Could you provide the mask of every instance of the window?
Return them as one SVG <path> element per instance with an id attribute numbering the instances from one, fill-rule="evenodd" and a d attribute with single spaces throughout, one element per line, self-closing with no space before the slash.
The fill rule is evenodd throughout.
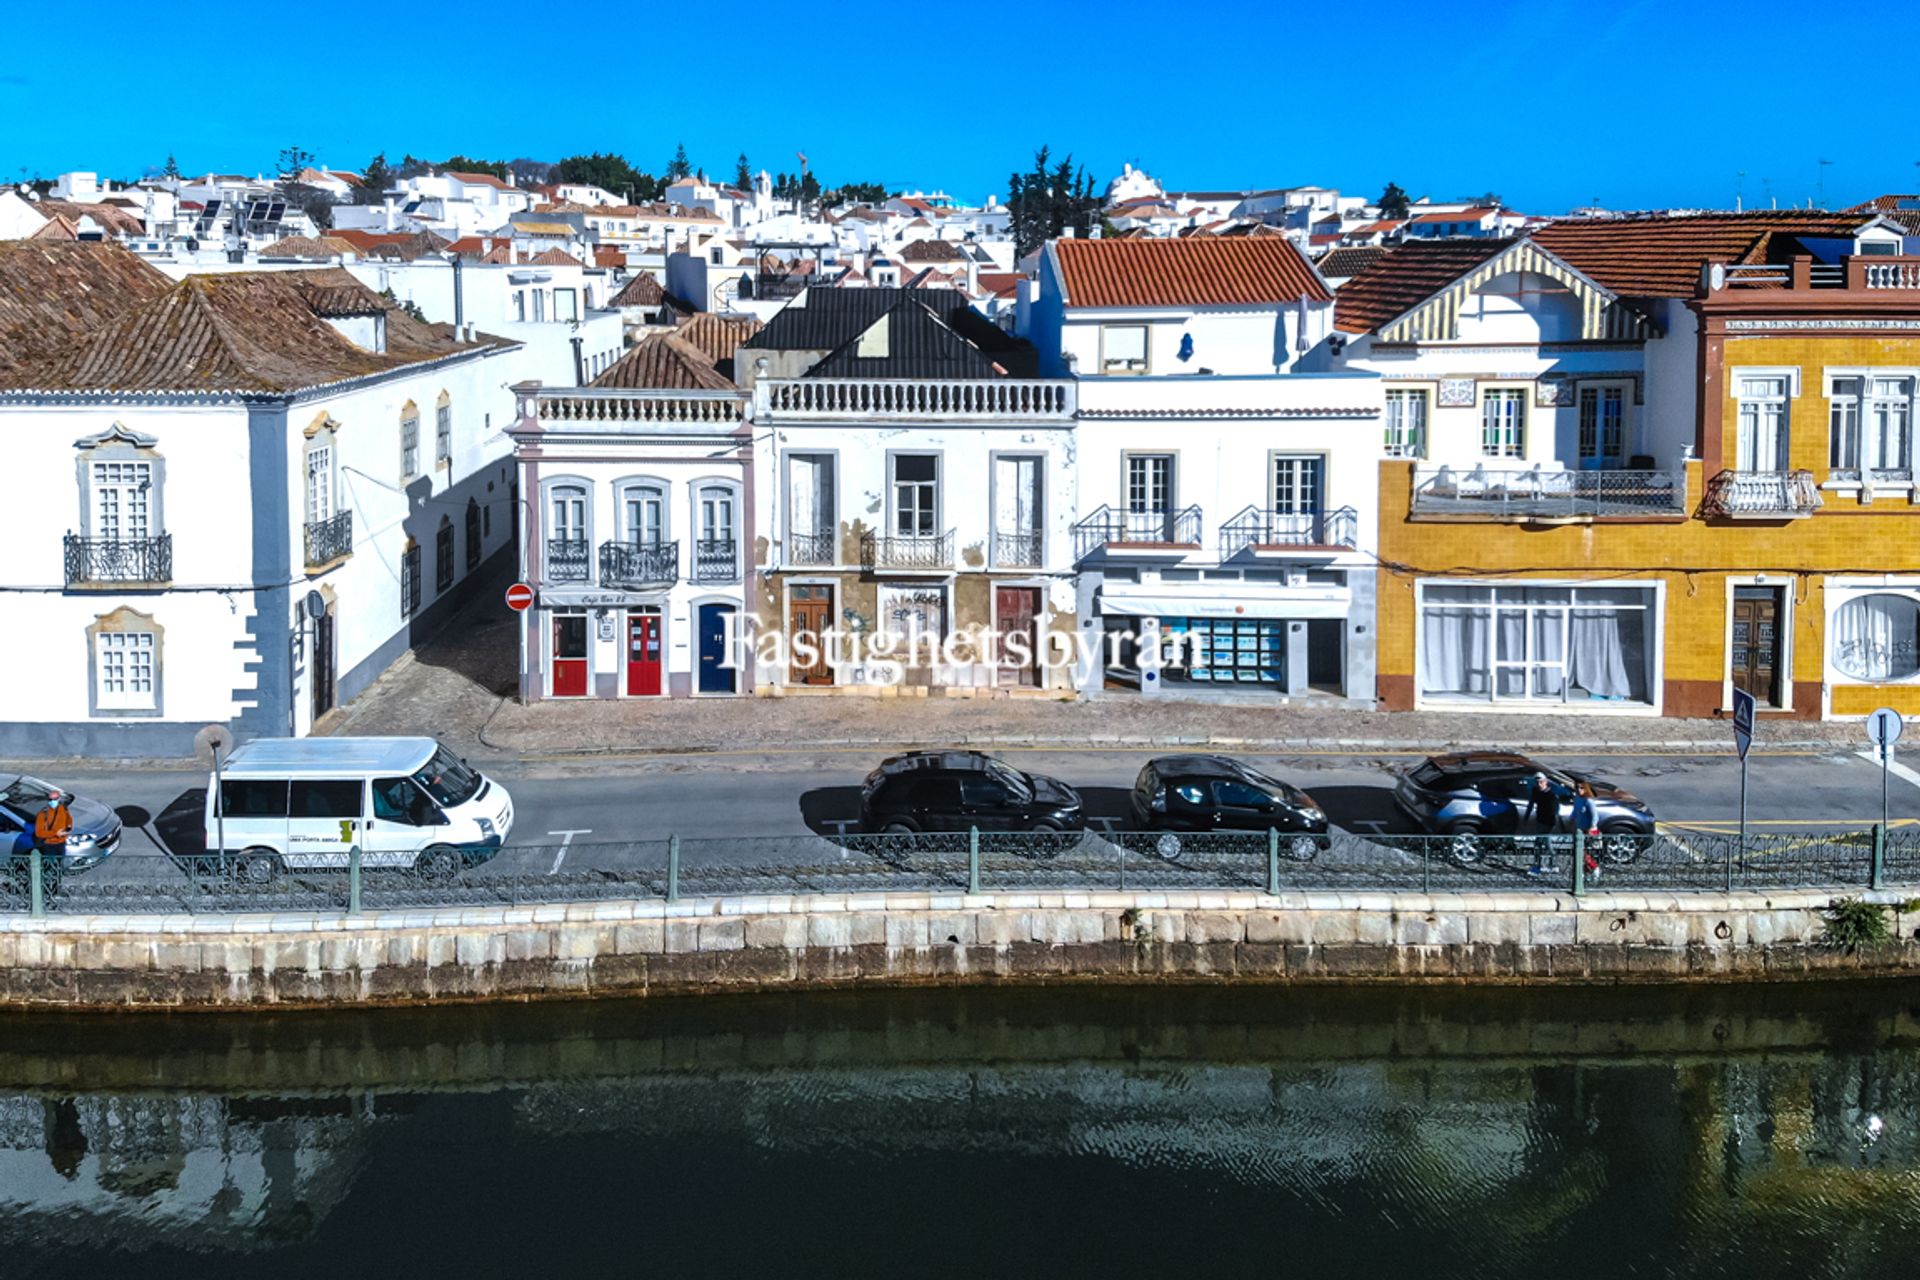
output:
<path id="1" fill-rule="evenodd" d="M 1037 567 L 1041 564 L 1043 535 L 1042 458 L 1037 456 L 998 456 L 993 463 L 993 552 L 995 565 L 1010 567 Z"/>
<path id="2" fill-rule="evenodd" d="M 938 518 L 938 454 L 899 454 L 892 456 L 893 534 L 898 537 L 930 537 L 936 534 Z"/>
<path id="3" fill-rule="evenodd" d="M 584 542 L 586 538 L 586 494 L 583 487 L 569 485 L 554 487 L 550 496 L 551 517 L 550 540 L 557 542 Z"/>
<path id="4" fill-rule="evenodd" d="M 1742 471 L 1785 471 L 1788 439 L 1787 414 L 1789 379 L 1783 376 L 1744 376 L 1737 380 L 1738 408 L 1738 431 L 1736 469 Z"/>
<path id="5" fill-rule="evenodd" d="M 222 780 L 220 795 L 220 809 L 227 818 L 284 818 L 288 816 L 289 784 L 285 781 L 247 780 Z"/>
<path id="6" fill-rule="evenodd" d="M 470 573 L 480 564 L 482 553 L 481 514 L 477 501 L 470 498 L 465 512 L 466 570 Z"/>
<path id="7" fill-rule="evenodd" d="M 455 532 L 450 518 L 443 516 L 436 533 L 436 551 L 435 578 L 436 594 L 445 592 L 453 583 L 455 559 Z"/>
<path id="8" fill-rule="evenodd" d="M 702 488 L 699 495 L 700 541 L 707 543 L 732 543 L 735 535 L 734 516 L 734 494 L 730 489 L 714 486 Z"/>
<path id="9" fill-rule="evenodd" d="M 624 540 L 633 546 L 656 546 L 665 542 L 667 501 L 665 489 L 657 485 L 647 484 L 628 487 L 624 492 L 622 507 Z"/>
<path id="10" fill-rule="evenodd" d="M 482 538 L 491 538 L 491 502 L 481 508 L 482 532 Z"/>
<path id="11" fill-rule="evenodd" d="M 579 317 L 577 291 L 569 288 L 555 288 L 554 293 L 554 320 L 559 321 L 576 321 Z"/>
<path id="12" fill-rule="evenodd" d="M 1835 477 L 1858 479 L 1861 466 L 1861 396 L 1863 380 L 1859 377 L 1839 377 L 1831 380 L 1829 399 L 1830 468 Z"/>
<path id="13" fill-rule="evenodd" d="M 1218 806 L 1259 810 L 1271 807 L 1271 799 L 1263 792 L 1243 782 L 1222 779 L 1212 782 L 1213 799 Z"/>
<path id="14" fill-rule="evenodd" d="M 837 524 L 837 508 L 835 492 L 835 457 L 830 454 L 789 454 L 787 484 L 788 558 L 792 563 L 815 564 L 833 564 L 836 556 L 834 543 Z"/>
<path id="15" fill-rule="evenodd" d="M 1429 398 L 1427 390 L 1391 389 L 1386 392 L 1386 411 L 1384 447 L 1386 456 L 1416 458 L 1423 457 Z"/>
<path id="16" fill-rule="evenodd" d="M 436 462 L 450 465 L 452 454 L 452 415 L 450 398 L 443 392 L 436 409 Z"/>
<path id="17" fill-rule="evenodd" d="M 402 480 L 410 479 L 419 473 L 419 414 L 417 408 L 410 402 L 403 408 L 401 426 Z"/>
<path id="18" fill-rule="evenodd" d="M 1613 386 L 1587 387 L 1579 389 L 1579 457 L 1583 465 L 1618 467 L 1624 460 L 1624 397 L 1622 388 Z"/>
<path id="19" fill-rule="evenodd" d="M 410 777 L 378 778 L 372 784 L 373 814 L 374 819 L 421 827 L 438 825 L 442 817 L 430 800 L 415 784 Z"/>
<path id="20" fill-rule="evenodd" d="M 1174 456 L 1169 454 L 1134 454 L 1127 457 L 1126 489 L 1128 511 L 1136 513 L 1166 513 L 1172 509 L 1174 494 Z"/>
<path id="21" fill-rule="evenodd" d="M 113 631 L 96 634 L 96 706 L 101 711 L 152 710 L 156 707 L 156 665 L 157 639 L 153 632 Z"/>
<path id="22" fill-rule="evenodd" d="M 403 554 L 401 569 L 401 609 L 403 618 L 411 618 L 419 611 L 422 595 L 421 572 L 421 552 L 417 543 L 410 540 Z"/>
<path id="23" fill-rule="evenodd" d="M 1323 458 L 1317 455 L 1276 455 L 1272 461 L 1271 510 L 1277 513 L 1310 515 L 1321 511 Z"/>
<path id="24" fill-rule="evenodd" d="M 1111 374 L 1142 374 L 1148 371 L 1148 327 L 1144 325 L 1108 325 L 1101 328 L 1101 372 Z"/>
<path id="25" fill-rule="evenodd" d="M 1420 587 L 1417 629 L 1419 695 L 1430 702 L 1521 702 L 1595 706 L 1651 705 L 1658 640 L 1654 589 L 1636 586 L 1568 587 L 1499 584 L 1478 586 L 1424 583 Z"/>
<path id="26" fill-rule="evenodd" d="M 308 523 L 322 523 L 332 518 L 335 513 L 332 450 L 330 446 L 315 446 L 308 450 L 306 456 L 306 503 Z"/>
<path id="27" fill-rule="evenodd" d="M 1526 404 L 1528 393 L 1525 388 L 1493 388 L 1485 391 L 1483 400 L 1482 449 L 1483 456 L 1501 458 L 1523 458 L 1526 450 Z"/>
<path id="28" fill-rule="evenodd" d="M 289 817 L 296 819 L 306 818 L 329 819 L 357 819 L 363 815 L 362 783 L 358 780 L 296 780 L 291 781 L 288 803 Z"/>
<path id="29" fill-rule="evenodd" d="M 1920 603 L 1907 595 L 1875 594 L 1849 599 L 1834 612 L 1830 645 L 1834 667 L 1855 679 L 1875 682 L 1904 680 L 1920 674 Z"/>
<path id="30" fill-rule="evenodd" d="M 527 312 L 526 295 L 524 291 L 515 291 L 512 296 L 513 304 L 513 319 L 517 322 L 525 322 L 527 318 Z"/>
<path id="31" fill-rule="evenodd" d="M 1895 240 L 1862 238 L 1856 242 L 1856 252 L 1862 256 L 1898 256 L 1901 251 L 1901 242 Z"/>
<path id="32" fill-rule="evenodd" d="M 1867 463 L 1875 479 L 1912 480 L 1912 420 L 1913 378 L 1875 376 L 1871 379 L 1871 396 L 1866 415 L 1867 434 L 1864 441 Z"/>
<path id="33" fill-rule="evenodd" d="M 101 461 L 92 463 L 92 483 L 94 506 L 94 537 L 106 541 L 143 541 L 152 536 L 150 495 L 152 491 L 153 463 L 131 461 Z"/>

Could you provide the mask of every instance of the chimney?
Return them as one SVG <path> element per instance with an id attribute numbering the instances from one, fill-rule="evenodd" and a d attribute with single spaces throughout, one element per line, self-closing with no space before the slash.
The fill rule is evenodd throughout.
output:
<path id="1" fill-rule="evenodd" d="M 460 341 L 459 336 L 464 323 L 463 272 L 463 259 L 457 252 L 452 259 L 453 300 L 455 340 Z"/>

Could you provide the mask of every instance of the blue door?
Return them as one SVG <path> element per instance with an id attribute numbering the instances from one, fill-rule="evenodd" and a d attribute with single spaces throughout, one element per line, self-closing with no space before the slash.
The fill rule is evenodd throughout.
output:
<path id="1" fill-rule="evenodd" d="M 735 612 L 734 606 L 725 604 L 705 604 L 698 607 L 698 691 L 702 693 L 736 693 L 736 669 L 726 664 L 729 620 Z"/>

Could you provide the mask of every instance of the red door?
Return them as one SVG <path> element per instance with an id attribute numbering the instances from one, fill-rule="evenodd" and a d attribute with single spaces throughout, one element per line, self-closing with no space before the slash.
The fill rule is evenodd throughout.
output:
<path id="1" fill-rule="evenodd" d="M 657 614 L 629 614 L 628 622 L 627 693 L 631 696 L 657 696 L 662 692 L 661 619 Z"/>
<path id="2" fill-rule="evenodd" d="M 1037 625 L 1040 613 L 1040 589 L 1024 587 L 997 587 L 995 606 L 999 636 L 1000 681 L 1001 686 L 1034 687 L 1039 686 L 1039 637 Z"/>
<path id="3" fill-rule="evenodd" d="M 588 619 L 584 613 L 555 613 L 552 619 L 552 697 L 586 697 L 588 689 Z"/>

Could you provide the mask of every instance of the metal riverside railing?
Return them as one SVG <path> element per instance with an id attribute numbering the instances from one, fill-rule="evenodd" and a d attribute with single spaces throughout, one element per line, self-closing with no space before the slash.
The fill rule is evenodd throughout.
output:
<path id="1" fill-rule="evenodd" d="M 1654 836 L 1520 837 L 1211 832 L 837 834 L 524 845 L 497 851 L 437 847 L 422 853 L 345 850 L 308 854 L 292 865 L 262 851 L 160 853 L 123 850 L 84 872 L 64 871 L 52 857 L 0 856 L 0 914 L 342 912 L 445 906 L 520 905 L 615 899 L 906 891 L 981 893 L 1044 890 L 1233 890 L 1263 892 L 1549 892 L 1576 896 L 1601 891 L 1715 892 L 1802 889 L 1849 896 L 1870 889 L 1920 885 L 1920 829 L 1875 827 L 1816 834 L 1737 836 L 1716 830 L 1664 829 Z"/>

